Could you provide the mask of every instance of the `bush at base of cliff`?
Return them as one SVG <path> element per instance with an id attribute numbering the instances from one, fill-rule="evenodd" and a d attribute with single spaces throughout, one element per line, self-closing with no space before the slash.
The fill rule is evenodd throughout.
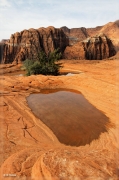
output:
<path id="1" fill-rule="evenodd" d="M 27 74 L 26 74 L 27 76 L 39 74 L 48 75 L 58 75 L 59 73 L 60 68 L 62 67 L 60 62 L 59 64 L 58 61 L 61 57 L 61 53 L 58 52 L 58 50 L 59 49 L 55 50 L 47 55 L 42 51 L 39 53 L 38 54 L 35 61 L 26 59 L 23 63 L 23 67 L 22 68 L 26 69 Z"/>

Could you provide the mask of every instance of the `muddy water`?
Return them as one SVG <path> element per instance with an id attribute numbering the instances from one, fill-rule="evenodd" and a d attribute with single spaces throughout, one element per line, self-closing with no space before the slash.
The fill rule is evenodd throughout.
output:
<path id="1" fill-rule="evenodd" d="M 75 146 L 85 145 L 90 143 L 92 140 L 97 139 L 99 138 L 100 134 L 107 131 L 106 127 L 109 123 L 109 119 L 100 111 L 97 109 L 87 101 L 81 93 L 77 91 L 55 90 L 42 90 L 41 93 L 37 94 L 31 94 L 28 98 L 27 96 L 27 101 L 29 106 L 35 115 L 52 130 L 61 143 L 68 145 Z"/>

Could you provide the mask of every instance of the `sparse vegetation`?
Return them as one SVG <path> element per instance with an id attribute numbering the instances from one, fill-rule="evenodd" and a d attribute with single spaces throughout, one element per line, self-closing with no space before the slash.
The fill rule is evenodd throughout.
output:
<path id="1" fill-rule="evenodd" d="M 59 53 L 59 49 L 57 49 L 47 55 L 42 51 L 38 53 L 38 54 L 35 61 L 33 60 L 26 59 L 23 63 L 23 65 L 22 69 L 25 69 L 27 73 L 26 75 L 29 76 L 33 74 L 36 75 L 36 74 L 51 75 L 58 75 L 59 73 L 59 71 L 62 66 L 62 64 L 60 63 L 58 63 L 58 61 L 61 57 L 61 53 Z"/>

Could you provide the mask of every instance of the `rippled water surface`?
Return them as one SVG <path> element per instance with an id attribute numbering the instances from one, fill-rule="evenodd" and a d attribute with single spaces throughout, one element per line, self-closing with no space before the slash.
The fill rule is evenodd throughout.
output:
<path id="1" fill-rule="evenodd" d="M 61 89 L 59 90 L 42 90 L 41 93 L 37 94 L 31 94 L 28 98 L 27 96 L 27 101 L 29 106 L 35 115 L 45 124 L 52 130 L 60 142 L 64 144 L 74 146 L 78 146 L 88 144 L 93 140 L 99 138 L 100 134 L 107 131 L 106 128 L 109 122 L 109 119 L 100 111 L 88 102 L 80 92 L 72 90 L 65 90 Z"/>

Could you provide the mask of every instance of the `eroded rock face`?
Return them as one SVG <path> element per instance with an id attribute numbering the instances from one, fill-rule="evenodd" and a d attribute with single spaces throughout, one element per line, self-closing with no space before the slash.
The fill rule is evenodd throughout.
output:
<path id="1" fill-rule="evenodd" d="M 0 43 L 0 63 L 1 63 L 3 55 L 4 44 L 2 43 Z"/>
<path id="2" fill-rule="evenodd" d="M 94 59 L 98 59 L 99 60 L 108 58 L 115 55 L 116 53 L 116 52 L 112 43 L 110 39 L 105 36 L 104 34 L 100 34 L 100 35 L 93 37 L 90 38 L 85 40 L 84 42 L 83 40 L 83 44 L 85 52 L 85 58 L 90 60 Z"/>
<path id="3" fill-rule="evenodd" d="M 62 28 L 64 32 L 69 38 L 69 45 L 74 45 L 73 48 L 71 48 L 67 47 L 66 53 L 67 51 L 68 56 L 65 57 L 69 57 L 71 59 L 73 56 L 73 54 L 77 54 L 73 57 L 77 59 L 83 58 L 82 57 L 82 52 L 79 56 L 78 49 L 81 50 L 80 43 L 79 44 L 79 48 L 77 44 L 76 46 L 75 44 L 81 41 L 86 40 L 86 38 L 94 37 L 99 34 L 102 33 L 106 35 L 112 42 L 117 53 L 118 50 L 119 52 L 119 35 L 118 37 L 119 31 L 119 20 L 116 20 L 118 21 L 108 23 L 103 26 L 98 26 L 94 28 L 84 28 L 86 27 L 78 28 L 74 28 L 70 29 L 64 26 Z M 98 56 L 96 56 L 96 59 L 99 59 L 112 56 L 114 51 L 109 49 L 109 52 L 103 53 L 102 57 L 101 58 L 98 52 Z M 87 59 L 87 55 L 88 57 L 88 59 L 93 59 L 89 56 L 92 56 L 90 52 L 90 55 L 88 55 L 87 54 L 85 58 Z M 111 46 L 111 41 L 110 43 L 106 37 L 106 39 L 109 47 Z M 103 42 L 104 42 L 104 38 L 101 37 Z M 109 56 L 107 55 L 105 54 L 109 54 Z M 107 48 L 106 51 L 108 51 Z M 94 58 L 95 54 L 93 57 Z M 104 44 L 106 44 L 105 42 Z M 94 47 L 93 49 L 95 49 Z M 104 47 L 103 49 L 105 49 Z M 96 47 L 97 49 L 97 46 Z M 92 50 L 92 47 L 91 48 Z"/>
<path id="4" fill-rule="evenodd" d="M 65 50 L 63 55 L 64 59 L 85 59 L 85 53 L 83 45 L 81 42 L 79 42 L 77 43 L 72 46 L 67 46 Z"/>
<path id="5" fill-rule="evenodd" d="M 108 38 L 103 34 L 99 34 L 99 35 L 92 37 L 86 39 L 81 42 L 78 43 L 73 45 L 66 48 L 64 54 L 64 58 L 71 59 L 87 59 L 91 60 L 95 59 L 99 60 L 108 58 L 115 55 L 116 53 L 116 52 L 112 43 L 110 39 Z"/>
<path id="6" fill-rule="evenodd" d="M 5 43 L 9 40 L 7 39 L 2 39 L 0 42 L 0 64 L 1 62 L 3 57 L 4 47 Z"/>
<path id="7" fill-rule="evenodd" d="M 11 35 L 10 39 L 5 45 L 2 62 L 4 63 L 8 63 L 13 62 L 18 63 L 28 58 L 30 59 L 34 59 L 35 58 L 37 53 L 41 50 L 45 51 L 47 54 L 55 49 L 59 48 L 62 53 L 68 44 L 67 38 L 62 29 L 57 29 L 53 27 L 47 27 L 49 28 L 44 28 L 34 29 L 24 30 L 20 32 L 16 32 L 16 33 Z"/>
<path id="8" fill-rule="evenodd" d="M 78 42 L 79 42 L 87 38 L 88 36 L 89 38 L 89 35 L 87 29 L 85 27 L 77 28 L 72 28 L 70 29 L 65 26 L 63 26 L 62 29 L 64 33 L 68 36 L 69 41 L 69 45 L 73 45 Z"/>
<path id="9" fill-rule="evenodd" d="M 69 28 L 65 26 L 58 29 L 51 26 L 47 28 L 43 28 L 35 29 L 32 28 L 28 30 L 24 30 L 20 32 L 17 32 L 11 35 L 10 40 L 4 41 L 3 39 L 2 43 L 4 46 L 0 44 L 0 62 L 5 63 L 14 63 L 12 62 L 19 63 L 27 58 L 30 59 L 35 59 L 38 52 L 42 50 L 46 53 L 52 52 L 55 49 L 59 48 L 63 55 L 63 58 L 68 59 L 103 59 L 108 58 L 116 54 L 116 53 L 119 49 L 119 40 L 118 36 L 119 28 L 119 19 L 118 21 L 112 22 L 107 24 L 103 26 L 98 26 L 94 28 L 87 28 L 83 27 L 79 28 L 73 28 L 69 29 Z"/>

